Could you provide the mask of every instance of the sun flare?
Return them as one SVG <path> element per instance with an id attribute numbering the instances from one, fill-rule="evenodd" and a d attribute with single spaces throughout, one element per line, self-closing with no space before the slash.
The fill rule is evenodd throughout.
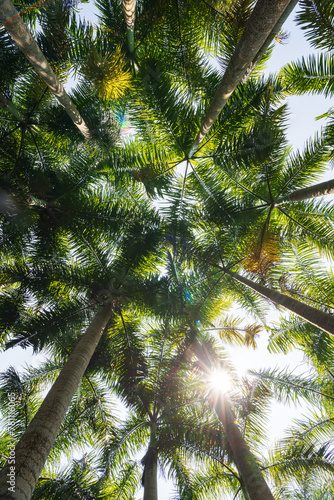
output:
<path id="1" fill-rule="evenodd" d="M 213 389 L 220 392 L 225 393 L 232 389 L 232 381 L 230 376 L 226 371 L 222 370 L 214 370 L 210 376 L 210 384 Z"/>

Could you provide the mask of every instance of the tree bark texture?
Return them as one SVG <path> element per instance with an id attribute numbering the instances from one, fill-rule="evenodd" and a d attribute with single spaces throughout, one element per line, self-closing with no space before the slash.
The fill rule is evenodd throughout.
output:
<path id="1" fill-rule="evenodd" d="M 85 122 L 79 112 L 66 92 L 62 84 L 51 68 L 45 57 L 15 8 L 11 0 L 0 0 L 0 22 L 6 29 L 14 41 L 25 55 L 36 71 L 53 93 L 82 134 L 87 138 L 91 137 L 90 132 Z"/>
<path id="2" fill-rule="evenodd" d="M 243 284 L 270 300 L 274 303 L 282 306 L 315 326 L 332 335 L 334 335 L 334 316 L 326 312 L 317 309 L 293 298 L 285 295 L 279 292 L 252 281 L 234 272 L 227 270 L 225 272 L 237 281 Z"/>
<path id="3" fill-rule="evenodd" d="M 143 500 L 158 500 L 157 487 L 157 450 L 153 447 L 149 447 L 147 454 L 149 461 L 145 466 L 144 481 L 144 493 Z"/>
<path id="4" fill-rule="evenodd" d="M 326 181 L 304 188 L 298 189 L 290 193 L 289 195 L 278 198 L 275 204 L 277 206 L 285 202 L 290 201 L 300 201 L 316 197 L 323 196 L 331 194 L 334 194 L 334 179 Z"/>
<path id="5" fill-rule="evenodd" d="M 232 451 L 234 461 L 240 475 L 241 487 L 247 499 L 252 500 L 275 500 L 271 493 L 257 463 L 234 420 L 234 416 L 227 398 L 219 394 L 214 394 L 209 399 L 210 403 L 217 414 L 219 419 L 223 424 L 227 439 Z M 202 371 L 208 375 L 217 367 L 218 358 L 214 359 L 201 343 L 196 342 L 194 345 L 194 353 L 198 360 Z"/>
<path id="6" fill-rule="evenodd" d="M 144 495 L 143 500 L 158 500 L 157 470 L 158 461 L 157 457 L 156 436 L 157 424 L 152 422 L 151 427 L 151 431 L 150 442 L 148 450 L 142 461 L 144 468 L 143 478 L 142 482 L 144 487 Z"/>
<path id="7" fill-rule="evenodd" d="M 260 49 L 247 69 L 241 81 L 242 84 L 248 79 L 253 70 L 261 59 L 264 54 L 268 49 L 274 38 L 279 32 L 285 22 L 292 12 L 295 7 L 298 3 L 298 0 L 292 0 L 283 12 L 279 19 L 268 36 L 266 40 Z"/>
<path id="8" fill-rule="evenodd" d="M 275 500 L 263 476 L 257 463 L 234 420 L 235 420 L 233 413 L 227 400 L 225 397 L 220 396 L 215 405 L 215 409 L 219 418 L 223 425 L 230 446 L 232 451 L 234 461 L 236 465 L 245 489 L 247 492 L 250 500 Z"/>
<path id="9" fill-rule="evenodd" d="M 90 360 L 111 317 L 113 308 L 112 304 L 108 301 L 96 314 L 91 323 L 79 341 L 73 352 L 47 395 L 35 416 L 32 420 L 15 448 L 15 493 L 8 491 L 8 473 L 10 469 L 8 462 L 0 472 L 0 500 L 26 500 L 30 499 L 34 489 L 60 428 L 74 394 L 78 387 Z"/>
<path id="10" fill-rule="evenodd" d="M 199 132 L 189 154 L 190 159 L 193 154 L 211 127 L 236 87 L 241 82 L 258 55 L 268 38 L 276 35 L 273 31 L 275 26 L 280 27 L 279 21 L 284 12 L 293 0 L 258 0 L 250 17 L 244 31 L 234 52 L 208 109 L 203 121 Z"/>

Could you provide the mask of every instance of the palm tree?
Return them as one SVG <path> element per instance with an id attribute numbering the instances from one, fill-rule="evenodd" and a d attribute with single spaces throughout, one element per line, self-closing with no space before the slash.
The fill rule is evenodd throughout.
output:
<path id="1" fill-rule="evenodd" d="M 224 268 L 224 272 L 229 276 L 241 283 L 256 291 L 267 298 L 274 300 L 276 304 L 286 305 L 295 312 L 301 315 L 306 319 L 314 324 L 317 317 L 317 310 L 313 308 L 310 308 L 307 318 L 305 314 L 305 310 L 308 310 L 308 305 L 303 312 L 303 304 L 293 299 L 293 301 L 289 301 L 290 297 L 287 297 L 280 293 L 277 293 L 260 284 L 250 280 L 233 272 L 228 268 Z M 323 316 L 320 310 L 320 315 L 324 321 L 323 323 L 318 323 L 318 327 L 322 324 L 322 328 L 330 329 L 333 334 L 333 327 L 328 326 L 333 324 L 333 316 L 325 312 Z M 212 258 L 212 249 L 207 253 L 204 252 L 204 255 L 209 255 L 209 263 Z M 210 366 L 210 360 L 205 361 L 201 360 L 203 366 Z M 233 422 L 233 414 L 229 412 L 231 417 L 229 421 Z M 223 417 L 221 413 L 222 409 L 218 408 L 222 419 Z M 224 251 L 220 249 L 220 254 L 224 255 Z M 211 244 L 207 241 L 205 241 L 208 247 Z M 201 357 L 205 358 L 205 352 Z M 216 238 L 219 237 L 216 232 Z M 226 425 L 229 425 L 226 420 Z"/>
<path id="2" fill-rule="evenodd" d="M 317 309 L 279 292 L 264 286 L 241 275 L 234 272 L 229 269 L 224 269 L 224 272 L 235 280 L 260 294 L 270 300 L 275 304 L 280 305 L 319 328 L 332 335 L 334 334 L 334 318 L 332 314 Z"/>
<path id="3" fill-rule="evenodd" d="M 16 10 L 11 0 L 5 0 L 1 3 L 0 20 L 15 42 L 24 53 L 34 68 L 50 89 L 64 108 L 71 119 L 80 131 L 87 139 L 92 136 L 84 120 L 63 87 L 63 86 L 51 68 L 45 57 L 22 20 L 19 13 Z"/>
<path id="4" fill-rule="evenodd" d="M 254 456 L 246 442 L 244 433 L 247 427 L 247 420 L 256 406 L 256 387 L 250 388 L 249 406 L 241 404 L 241 419 L 246 421 L 236 423 L 236 418 L 230 401 L 227 395 L 223 394 L 216 388 L 212 390 L 208 400 L 209 406 L 215 410 L 220 421 L 223 425 L 223 431 L 226 438 L 226 446 L 230 451 L 231 461 L 235 463 L 239 475 L 238 479 L 240 484 L 236 494 L 241 490 L 246 498 L 255 499 L 266 498 L 270 499 L 274 498 L 265 480 L 257 462 Z M 213 361 L 208 354 L 210 351 L 209 345 L 206 343 L 194 346 L 194 352 L 199 362 L 200 370 L 205 374 L 206 384 L 214 372 L 220 368 L 217 362 L 217 358 Z M 238 404 L 238 398 L 233 394 L 235 406 Z M 257 403 L 259 403 L 261 398 L 261 388 L 259 392 L 260 397 Z M 263 411 L 263 405 L 260 404 L 259 407 Z"/>
<path id="5" fill-rule="evenodd" d="M 14 118 L 20 122 L 24 120 L 24 118 L 22 114 L 21 113 L 12 102 L 8 100 L 4 94 L 0 93 L 0 106 L 4 108 L 10 112 Z"/>
<path id="6" fill-rule="evenodd" d="M 237 493 L 239 487 L 246 498 L 272 498 L 253 453 L 257 439 L 233 421 L 240 415 L 237 399 L 220 398 L 217 402 L 204 401 L 203 374 L 199 376 L 199 365 L 207 372 L 216 360 L 209 333 L 213 327 L 228 328 L 218 314 L 225 314 L 237 298 L 263 321 L 263 301 L 256 294 L 275 301 L 313 323 L 299 326 L 299 342 L 308 353 L 320 343 L 322 356 L 329 360 L 332 346 L 326 333 L 319 334 L 318 327 L 334 333 L 327 295 L 331 284 L 313 273 L 313 264 L 305 259 L 296 272 L 286 255 L 294 249 L 300 259 L 307 244 L 329 254 L 332 250 L 332 207 L 311 200 L 288 203 L 298 196 L 314 197 L 325 186 L 310 186 L 330 158 L 324 140 L 315 141 L 300 154 L 290 155 L 284 136 L 284 86 L 280 80 L 261 81 L 253 67 L 267 57 L 269 44 L 295 2 L 260 0 L 251 14 L 252 1 L 226 2 L 222 5 L 199 0 L 191 2 L 114 2 L 98 0 L 99 24 L 94 27 L 71 16 L 59 17 L 59 34 L 52 10 L 56 4 L 48 5 L 38 17 L 42 31 L 35 38 L 58 75 L 67 74 L 68 64 L 85 79 L 71 92 L 77 109 L 85 109 L 84 137 L 98 137 L 98 147 L 82 139 L 58 106 L 54 106 L 43 81 L 31 74 L 4 30 L 0 30 L 1 70 L 13 58 L 13 70 L 0 75 L 2 178 L 1 258 L 0 306 L 3 341 L 10 345 L 32 345 L 37 349 L 49 347 L 61 366 L 71 351 L 72 355 L 24 437 L 41 430 L 45 444 L 34 473 L 36 480 L 58 427 L 85 369 L 103 380 L 110 393 L 117 393 L 130 412 L 122 426 L 110 421 L 90 428 L 96 447 L 94 458 L 100 476 L 88 476 L 87 486 L 76 491 L 71 480 L 79 489 L 78 479 L 86 480 L 84 461 L 56 480 L 46 474 L 40 479 L 36 495 L 62 495 L 61 488 L 71 497 L 79 491 L 82 497 L 96 494 L 129 499 L 138 488 L 139 463 L 132 463 L 134 447 L 143 455 L 145 496 L 156 498 L 158 459 L 177 480 L 182 498 L 198 495 L 218 496 L 224 487 Z M 6 24 L 8 30 L 21 30 L 28 42 L 21 44 L 40 65 L 46 63 L 18 14 Z M 93 344 L 80 362 L 75 358 L 83 340 L 75 346 L 80 330 L 87 327 L 99 306 Z M 115 122 L 129 117 L 137 137 L 123 141 Z M 56 390 L 63 410 L 54 412 L 58 420 L 48 433 L 50 402 Z M 215 54 L 227 68 L 222 80 L 219 70 L 212 68 L 206 54 Z M 280 323 L 297 338 L 297 321 Z M 173 173 L 188 158 L 183 180 Z M 25 460 L 28 465 L 42 446 L 42 440 Z M 211 120 L 216 122 L 207 141 L 202 140 Z M 149 200 L 159 198 L 160 218 Z M 103 65 L 101 81 L 91 73 Z M 235 262 L 242 264 L 246 273 L 233 271 Z M 112 66 L 120 79 L 115 83 L 109 73 Z M 65 443 L 66 433 L 61 430 L 57 443 Z M 15 14 L 8 0 L 1 7 Z M 236 342 L 241 332 L 229 327 Z M 198 461 L 201 471 L 192 469 L 192 460 Z M 166 249 L 175 257 L 166 262 Z M 203 352 L 212 352 L 213 359 L 207 359 Z M 199 423 L 204 437 L 199 444 Z M 71 418 L 71 405 L 63 424 Z M 59 80 L 49 82 L 55 90 Z M 201 363 L 194 361 L 194 351 Z"/>
<path id="7" fill-rule="evenodd" d="M 38 478 L 53 444 L 71 401 L 99 341 L 111 317 L 113 309 L 113 300 L 109 295 L 104 305 L 97 313 L 77 345 L 45 399 L 15 449 L 15 491 L 12 495 L 8 489 L 7 478 L 10 467 L 10 463 L 4 466 L 1 472 L 0 487 L 2 498 L 17 498 L 17 494 L 22 498 L 30 499 Z"/>
<path id="8" fill-rule="evenodd" d="M 286 294 L 298 299 L 304 300 L 318 308 L 325 307 L 330 311 L 333 305 L 333 281 L 325 266 L 320 266 L 318 256 L 312 255 L 307 247 L 303 249 L 295 248 L 292 255 L 287 255 L 289 264 L 281 276 L 281 290 Z M 297 315 L 292 318 L 287 317 L 281 318 L 279 326 L 274 323 L 270 329 L 270 336 L 269 349 L 273 352 L 287 352 L 293 348 L 301 349 L 316 369 L 332 370 L 333 336 L 324 332 L 311 324 L 301 320 Z"/>
<path id="9" fill-rule="evenodd" d="M 253 455 L 250 450 L 238 426 L 235 422 L 235 418 L 228 397 L 215 390 L 210 396 L 210 406 L 214 409 L 223 425 L 227 440 L 232 453 L 233 460 L 237 468 L 240 475 L 240 481 L 241 487 L 247 497 L 251 500 L 270 499 L 274 498 Z M 209 379 L 213 372 L 220 369 L 216 356 L 210 353 L 210 345 L 194 341 L 192 349 L 198 360 L 201 369 Z M 196 337 L 200 336 L 198 331 Z"/>
<path id="10" fill-rule="evenodd" d="M 307 59 L 303 58 L 298 62 L 289 64 L 282 69 L 282 75 L 284 80 L 287 85 L 287 90 L 294 92 L 323 93 L 328 96 L 332 93 L 331 74 L 330 69 L 332 65 L 330 55 L 327 51 L 333 51 L 332 25 L 333 17 L 333 8 L 328 2 L 321 0 L 316 0 L 312 2 L 308 0 L 303 0 L 300 4 L 301 8 L 296 17 L 297 24 L 302 27 L 308 40 L 312 46 L 322 51 L 318 56 L 314 55 L 309 56 Z"/>
<path id="11" fill-rule="evenodd" d="M 110 427 L 118 422 L 116 406 L 106 387 L 102 382 L 100 378 L 88 370 L 80 385 L 72 401 L 62 425 L 45 468 L 45 472 L 57 466 L 66 453 L 67 457 L 73 450 L 82 452 L 88 444 L 95 442 L 97 433 L 107 435 Z M 12 444 L 22 436 L 38 409 L 43 399 L 45 392 L 45 388 L 50 386 L 56 379 L 66 360 L 65 355 L 59 353 L 60 349 L 58 345 L 58 349 L 52 349 L 52 358 L 48 358 L 39 368 L 26 368 L 23 373 L 18 373 L 11 367 L 1 374 L 1 413 L 3 418 L 2 431 L 3 448 L 2 465 L 5 465 L 11 450 Z M 8 411 L 8 399 L 15 400 L 15 426 L 11 428 L 11 421 L 12 415 Z"/>
<path id="12" fill-rule="evenodd" d="M 108 348 L 109 355 L 104 354 L 105 369 L 111 365 L 114 372 L 108 375 L 111 379 L 116 375 L 115 387 L 120 396 L 126 401 L 128 407 L 135 410 L 137 417 L 132 415 L 118 439 L 103 445 L 107 448 L 103 455 L 108 457 L 108 463 L 113 469 L 118 462 L 117 455 L 123 456 L 126 449 L 132 450 L 136 443 L 143 444 L 138 433 L 144 433 L 149 442 L 146 453 L 142 461 L 144 468 L 143 480 L 144 488 L 144 498 L 156 498 L 157 480 L 157 456 L 162 460 L 167 456 L 168 463 L 172 455 L 172 470 L 181 466 L 175 450 L 184 447 L 187 441 L 195 439 L 199 413 L 195 414 L 195 420 L 191 419 L 190 409 L 202 402 L 203 396 L 190 397 L 190 386 L 184 373 L 189 369 L 189 358 L 193 352 L 202 352 L 197 343 L 194 328 L 187 326 L 188 320 L 184 324 L 173 326 L 164 320 L 164 327 L 159 331 L 153 330 L 152 332 L 145 327 L 145 336 L 142 340 L 135 331 L 133 325 L 133 320 L 129 322 L 123 312 L 119 321 L 119 330 L 114 326 L 109 341 L 102 348 L 105 353 Z M 155 310 L 163 303 L 169 303 L 171 308 L 169 314 L 176 316 L 182 311 L 187 318 L 190 313 L 185 314 L 184 309 L 176 303 L 180 291 L 177 287 L 175 299 L 171 297 L 172 288 L 164 299 L 167 289 L 159 289 Z M 213 434 L 206 428 L 206 424 L 201 423 L 202 433 L 209 432 L 208 440 L 212 439 Z M 149 356 L 144 357 L 142 353 L 144 349 L 143 339 L 148 345 Z M 182 340 L 176 348 L 175 335 Z M 122 357 L 117 352 L 116 347 L 122 346 Z M 189 425 L 194 429 L 190 432 L 185 432 Z M 193 445 L 193 441 L 189 441 L 189 450 Z M 188 387 L 185 392 L 184 382 Z"/>
<path id="13" fill-rule="evenodd" d="M 179 371 L 185 369 L 186 365 L 182 346 L 181 355 L 175 344 L 175 336 L 180 337 L 179 329 L 165 320 L 163 325 L 157 325 L 155 321 L 151 326 L 146 320 L 143 325 L 134 321 L 124 310 L 115 322 L 110 333 L 109 342 L 103 347 L 109 351 L 105 358 L 105 376 L 109 379 L 117 393 L 126 405 L 129 415 L 114 439 L 101 443 L 105 468 L 110 468 L 112 476 L 116 475 L 118 470 L 125 466 L 125 461 L 131 459 L 135 447 L 141 454 L 143 445 L 146 451 L 141 461 L 143 468 L 142 484 L 144 488 L 144 499 L 158 499 L 157 480 L 158 460 L 168 462 L 171 451 L 183 446 L 186 436 L 185 430 L 189 424 L 198 428 L 191 419 L 190 408 L 197 404 L 199 399 L 195 384 L 191 387 Z M 115 345 L 122 346 L 122 355 L 116 352 Z M 108 373 L 107 366 L 113 366 L 113 372 Z M 193 435 L 197 430 L 191 430 Z"/>
<path id="14" fill-rule="evenodd" d="M 275 35 L 275 26 L 279 29 L 281 25 L 280 20 L 281 16 L 285 16 L 285 12 L 287 8 L 291 12 L 291 4 L 295 5 L 296 2 L 287 1 L 283 2 L 272 1 L 268 2 L 259 0 L 256 5 L 248 22 L 244 32 L 226 69 L 223 78 L 218 87 L 204 118 L 199 132 L 192 146 L 188 157 L 191 158 L 223 108 L 230 96 L 237 86 L 258 60 L 258 55 L 263 49 L 263 45 L 268 45 Z"/>
<path id="15" fill-rule="evenodd" d="M 100 339 L 111 317 L 115 301 L 119 294 L 110 284 L 104 289 L 102 282 L 106 283 L 110 282 L 110 270 L 108 276 L 112 252 L 116 250 L 116 245 L 111 245 L 108 235 L 103 242 L 101 230 L 95 241 L 97 248 L 93 248 L 94 236 L 87 233 L 86 237 L 91 238 L 91 242 L 82 234 L 82 242 L 72 246 L 72 254 L 70 259 L 76 258 L 80 263 L 81 271 L 76 278 L 74 273 L 69 272 L 61 265 L 57 268 L 54 262 L 47 271 L 48 264 L 41 272 L 44 283 L 65 280 L 70 291 L 75 282 L 88 291 L 93 292 L 94 300 L 103 307 L 97 312 L 83 336 L 74 349 L 68 361 L 17 446 L 16 451 L 16 482 L 17 491 L 25 498 L 30 498 L 34 487 L 57 434 L 68 407 Z M 143 259 L 145 270 L 149 268 L 149 258 L 152 249 L 156 250 L 156 246 L 160 238 L 153 235 L 156 231 L 153 227 L 153 232 L 147 234 L 147 238 L 137 232 L 128 232 L 123 238 L 125 253 L 119 247 L 114 264 L 118 271 L 126 274 L 135 267 L 136 261 L 141 267 Z M 7 491 L 6 476 L 9 464 L 2 470 L 3 480 L 3 495 L 11 495 Z M 28 277 L 21 273 L 18 277 L 14 268 L 15 281 L 20 282 L 25 289 L 25 281 Z M 26 271 L 32 272 L 31 290 L 36 293 L 34 275 L 35 271 L 26 266 Z M 93 259 L 100 270 L 94 275 L 94 263 L 89 263 L 89 259 Z M 67 297 L 73 305 L 73 296 L 71 290 Z M 92 288 L 94 277 L 101 282 L 100 286 L 97 282 Z M 86 273 L 84 267 L 86 262 L 91 272 Z M 57 301 L 62 300 L 57 291 L 55 295 Z M 37 284 L 37 293 L 45 294 L 45 291 L 40 292 Z M 39 317 L 44 323 L 43 312 Z M 82 296 L 84 303 L 88 297 Z M 36 336 L 32 342 L 39 341 Z M 33 314 L 32 321 L 33 325 L 35 319 Z M 104 276 L 100 278 L 101 270 Z M 52 421 L 52 428 L 48 426 Z M 30 475 L 33 469 L 35 474 Z M 153 257 L 154 263 L 157 257 Z M 76 266 L 72 267 L 74 272 Z M 144 224 L 148 223 L 147 219 Z"/>
<path id="16" fill-rule="evenodd" d="M 309 199 L 314 197 L 323 196 L 329 195 L 334 193 L 334 179 L 330 179 L 332 180 L 325 181 L 305 188 L 301 188 L 292 192 L 285 196 L 276 199 L 275 205 L 283 204 L 288 201 L 300 201 Z"/>
<path id="17" fill-rule="evenodd" d="M 107 481 L 101 480 L 95 467 L 92 457 L 86 454 L 81 459 L 71 461 L 73 462 L 58 474 L 54 471 L 48 471 L 47 477 L 40 478 L 31 500 L 46 500 L 50 498 L 61 500 L 65 495 L 69 498 L 74 498 L 78 496 L 83 499 L 87 500 L 101 496 L 112 495 L 113 493 L 111 486 Z"/>
<path id="18" fill-rule="evenodd" d="M 333 69 L 333 63 L 331 55 L 333 48 L 333 34 L 332 25 L 334 16 L 332 7 L 329 3 L 322 0 L 315 0 L 313 3 L 307 0 L 303 0 L 300 4 L 301 9 L 296 16 L 296 21 L 303 30 L 311 46 L 321 51 L 319 54 L 312 54 L 307 57 L 303 57 L 298 61 L 287 64 L 280 72 L 281 77 L 287 93 L 292 95 L 311 94 L 321 94 L 329 98 L 333 93 L 333 83 L 332 79 Z M 327 117 L 328 121 L 324 133 L 331 147 L 333 146 L 333 125 L 332 110 L 330 109 L 321 117 Z"/>
<path id="19" fill-rule="evenodd" d="M 134 36 L 135 14 L 136 4 L 136 0 L 122 0 L 122 2 L 124 13 L 127 30 L 127 40 L 129 53 L 133 55 L 135 48 Z"/>
<path id="20" fill-rule="evenodd" d="M 158 457 L 156 445 L 157 445 L 156 438 L 156 424 L 152 423 L 150 430 L 150 439 L 148 448 L 146 453 L 142 460 L 142 463 L 144 467 L 144 471 L 143 475 L 142 482 L 144 489 L 144 495 L 143 500 L 158 500 L 158 495 L 157 472 L 158 464 L 157 457 Z"/>
<path id="21" fill-rule="evenodd" d="M 307 402 L 308 408 L 308 417 L 298 421 L 292 428 L 288 429 L 285 436 L 275 451 L 271 454 L 267 471 L 272 472 L 272 476 L 278 490 L 288 484 L 291 476 L 300 487 L 307 486 L 306 490 L 310 489 L 307 483 L 308 477 L 320 477 L 328 483 L 332 483 L 334 470 L 332 465 L 331 438 L 332 419 L 331 415 L 333 403 L 332 379 L 325 367 L 319 364 L 317 370 L 311 368 L 311 374 L 297 375 L 275 369 L 256 371 L 252 372 L 274 396 L 277 401 L 297 404 L 301 401 Z"/>
<path id="22" fill-rule="evenodd" d="M 240 475 L 240 480 L 241 486 L 251 500 L 259 500 L 262 498 L 274 499 L 256 461 L 238 427 L 235 423 L 235 418 L 230 403 L 226 397 L 216 393 L 210 396 L 210 406 L 214 409 L 223 425 L 224 430 L 230 447 L 232 452 L 232 456 Z M 199 308 L 203 307 L 203 301 L 199 307 L 195 306 L 193 297 L 191 309 L 186 303 L 183 297 L 187 296 L 184 291 L 184 286 L 189 293 L 189 276 L 188 283 L 183 283 L 184 278 L 179 278 L 180 274 L 175 259 L 169 252 L 169 258 L 172 274 L 177 286 L 176 290 L 179 296 L 180 308 L 187 322 L 189 331 L 188 337 L 184 342 L 183 352 L 192 354 L 196 356 L 201 370 L 209 379 L 215 369 L 219 369 L 220 365 L 217 355 L 212 349 L 210 342 L 204 342 L 201 338 L 203 334 L 198 327 Z M 206 295 L 206 299 L 208 302 L 214 298 Z M 214 291 L 210 288 L 211 296 Z M 206 317 L 204 321 L 209 321 Z"/>
<path id="23" fill-rule="evenodd" d="M 331 253 L 332 226 L 326 222 L 332 211 L 331 202 L 324 199 L 311 199 L 330 192 L 332 183 L 312 184 L 312 180 L 316 180 L 327 166 L 330 155 L 328 145 L 323 138 L 317 138 L 307 144 L 304 150 L 293 153 L 287 144 L 284 131 L 285 106 L 277 106 L 277 100 L 281 98 L 280 91 L 276 92 L 270 91 L 270 80 L 262 104 L 266 112 L 245 132 L 234 134 L 233 142 L 228 138 L 222 140 L 214 155 L 203 155 L 203 159 L 195 159 L 192 173 L 191 186 L 195 196 L 200 195 L 203 203 L 201 218 L 206 212 L 208 222 L 219 225 L 232 223 L 239 230 L 239 238 L 245 238 L 245 247 L 258 246 L 257 252 L 261 254 L 266 238 L 276 239 L 278 254 L 280 246 L 287 240 L 292 241 L 307 239 L 311 246 L 317 246 L 321 252 Z M 209 164 L 212 171 L 208 174 Z"/>

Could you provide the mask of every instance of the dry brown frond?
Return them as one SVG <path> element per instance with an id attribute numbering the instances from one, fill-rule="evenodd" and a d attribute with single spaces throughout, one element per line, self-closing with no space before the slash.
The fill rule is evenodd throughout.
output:
<path id="1" fill-rule="evenodd" d="M 255 338 L 258 336 L 262 329 L 261 325 L 253 324 L 245 327 L 245 337 L 244 341 L 247 346 L 251 346 L 255 350 L 257 346 Z"/>
<path id="2" fill-rule="evenodd" d="M 243 261 L 243 265 L 244 269 L 257 275 L 267 275 L 269 270 L 279 261 L 280 249 L 280 243 L 277 234 L 267 229 L 262 233 L 259 238 L 249 246 L 249 252 Z"/>

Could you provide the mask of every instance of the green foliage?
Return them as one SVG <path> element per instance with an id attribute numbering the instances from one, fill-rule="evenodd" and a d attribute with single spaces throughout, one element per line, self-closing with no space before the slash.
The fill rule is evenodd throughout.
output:
<path id="1" fill-rule="evenodd" d="M 296 63 L 292 63 L 285 66 L 281 73 L 286 90 L 288 92 L 299 94 L 308 93 L 323 94 L 327 97 L 333 95 L 333 61 L 331 55 L 328 53 L 321 53 L 318 55 L 310 55 L 306 60 L 304 57 Z"/>
<path id="2" fill-rule="evenodd" d="M 298 14 L 297 21 L 306 32 L 306 36 L 313 47 L 331 50 L 333 49 L 333 18 L 334 14 L 333 5 L 325 0 L 302 0 L 300 5 L 302 10 Z"/>
<path id="3" fill-rule="evenodd" d="M 96 24 L 82 20 L 74 6 L 59 0 L 40 4 L 21 1 L 22 16 L 61 81 L 76 76 L 69 94 L 90 129 L 91 139 L 85 140 L 1 26 L 0 31 L 0 245 L 0 338 L 2 349 L 30 346 L 48 357 L 39 367 L 20 373 L 11 367 L 1 374 L 1 462 L 5 463 L 12 442 L 20 438 L 95 313 L 108 295 L 114 311 L 66 415 L 32 499 L 111 498 L 129 500 L 138 494 L 142 469 L 140 461 L 155 440 L 159 465 L 174 482 L 179 500 L 247 497 L 227 433 L 212 408 L 212 393 L 207 380 L 211 368 L 223 367 L 235 381 L 228 397 L 242 436 L 280 499 L 327 498 L 320 477 L 333 486 L 333 337 L 305 321 L 283 315 L 275 322 L 269 318 L 273 305 L 229 274 L 230 270 L 324 312 L 333 313 L 333 276 L 328 264 L 333 260 L 333 204 L 321 198 L 290 202 L 289 194 L 318 182 L 332 156 L 334 122 L 331 116 L 324 133 L 308 140 L 302 150 L 296 151 L 287 143 L 288 95 L 306 93 L 332 94 L 334 68 L 330 52 L 304 58 L 283 68 L 278 76 L 261 76 L 270 48 L 248 80 L 238 86 L 191 160 L 187 154 L 253 9 L 254 0 L 225 1 L 141 0 L 136 3 L 135 52 L 128 52 L 122 2 L 98 0 Z M 276 370 L 254 370 L 252 376 L 239 381 L 223 347 L 228 344 L 255 348 L 267 330 L 270 335 L 269 350 L 283 354 L 296 348 L 302 351 L 312 367 L 309 377 Z M 314 47 L 333 50 L 333 9 L 331 2 L 302 0 L 297 20 Z M 284 440 L 267 453 L 267 418 L 272 400 L 284 403 L 306 402 L 313 410 L 288 431 Z M 8 395 L 12 392 L 17 400 L 15 435 L 8 433 Z M 73 451 L 84 458 L 73 461 Z"/>

